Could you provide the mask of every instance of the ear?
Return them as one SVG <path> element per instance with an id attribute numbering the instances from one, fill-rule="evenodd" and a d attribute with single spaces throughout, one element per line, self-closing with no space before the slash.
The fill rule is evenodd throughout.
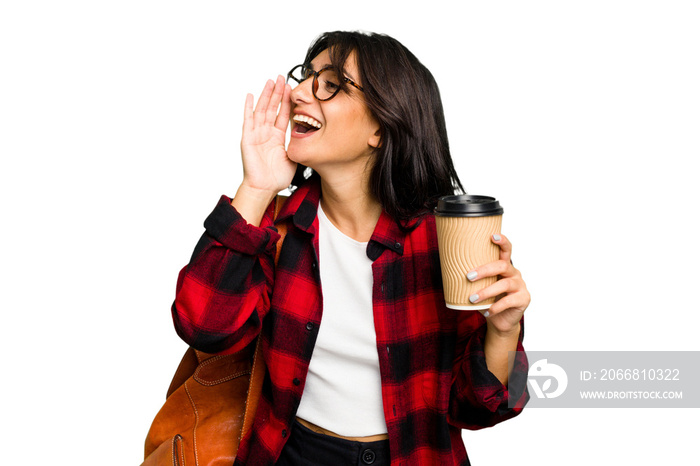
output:
<path id="1" fill-rule="evenodd" d="M 375 132 L 370 137 L 368 141 L 368 145 L 376 149 L 380 147 L 381 147 L 381 129 L 380 129 L 377 124 L 377 128 Z"/>

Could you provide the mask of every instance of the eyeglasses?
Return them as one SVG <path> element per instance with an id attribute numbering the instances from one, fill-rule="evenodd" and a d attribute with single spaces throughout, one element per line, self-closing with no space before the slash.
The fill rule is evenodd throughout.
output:
<path id="1" fill-rule="evenodd" d="M 312 93 L 315 98 L 320 101 L 328 101 L 337 95 L 341 88 L 340 84 L 341 80 L 364 92 L 363 88 L 347 77 L 343 76 L 339 79 L 335 70 L 331 67 L 324 68 L 319 71 L 315 71 L 302 65 L 296 65 L 287 75 L 287 83 L 291 84 L 293 88 L 307 79 L 313 77 Z"/>

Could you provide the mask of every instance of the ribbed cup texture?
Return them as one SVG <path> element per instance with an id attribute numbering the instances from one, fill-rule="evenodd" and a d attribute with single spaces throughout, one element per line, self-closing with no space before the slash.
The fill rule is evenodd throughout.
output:
<path id="1" fill-rule="evenodd" d="M 502 215 L 482 217 L 453 217 L 435 216 L 445 299 L 448 306 L 481 307 L 491 305 L 496 299 L 491 298 L 472 305 L 469 300 L 469 296 L 494 283 L 497 278 L 493 277 L 486 278 L 471 282 L 466 278 L 468 272 L 481 265 L 498 260 L 499 256 L 499 247 L 491 241 L 491 235 L 500 233 L 502 219 Z"/>

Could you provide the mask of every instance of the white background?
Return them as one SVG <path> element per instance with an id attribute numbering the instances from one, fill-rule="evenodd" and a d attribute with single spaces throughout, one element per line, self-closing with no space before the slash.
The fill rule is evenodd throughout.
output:
<path id="1" fill-rule="evenodd" d="M 700 154 L 700 7 L 694 1 L 497 1 L 485 2 L 411 1 L 258 2 L 111 1 L 3 1 L 0 11 L 1 282 L 3 463 L 24 464 L 136 465 L 142 460 L 143 440 L 185 347 L 172 328 L 170 313 L 177 273 L 186 262 L 202 230 L 202 222 L 223 192 L 232 196 L 241 178 L 239 144 L 243 102 L 247 92 L 259 93 L 266 81 L 300 63 L 311 40 L 325 30 L 358 29 L 387 33 L 399 39 L 431 69 L 441 87 L 455 164 L 468 192 L 498 196 L 506 210 L 503 232 L 514 242 L 514 262 L 522 271 L 534 298 L 527 314 L 526 348 L 533 350 L 698 350 L 697 260 L 697 159 Z M 463 433 L 473 465 L 537 464 L 541 465 L 652 464 L 695 461 L 696 409 L 533 409 L 495 428 Z"/>

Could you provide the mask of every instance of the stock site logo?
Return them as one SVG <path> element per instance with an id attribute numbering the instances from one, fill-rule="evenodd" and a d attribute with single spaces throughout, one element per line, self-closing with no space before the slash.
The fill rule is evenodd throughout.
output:
<path id="1" fill-rule="evenodd" d="M 555 398 L 561 395 L 566 389 L 568 382 L 568 378 L 566 372 L 558 365 L 552 363 L 548 363 L 546 359 L 542 359 L 531 365 L 528 374 L 528 384 L 532 392 L 539 398 Z M 553 380 L 556 381 L 555 388 L 552 387 Z"/>

